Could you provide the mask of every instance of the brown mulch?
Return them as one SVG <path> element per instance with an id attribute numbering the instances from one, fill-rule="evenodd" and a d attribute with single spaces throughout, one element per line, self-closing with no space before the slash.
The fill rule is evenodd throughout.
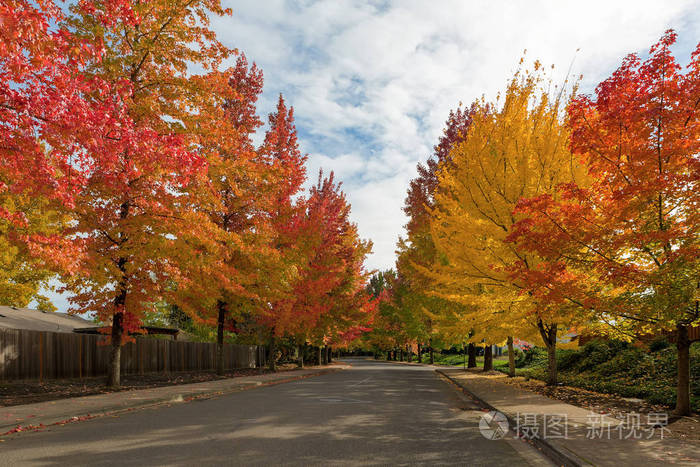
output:
<path id="1" fill-rule="evenodd" d="M 672 415 L 671 410 L 665 405 L 652 404 L 641 399 L 627 398 L 615 395 L 594 392 L 589 390 L 568 386 L 563 386 L 552 387 L 548 386 L 542 381 L 520 377 L 508 378 L 502 373 L 494 371 L 487 374 L 503 382 L 515 386 L 598 413 L 607 415 L 624 421 L 628 413 L 638 413 L 643 415 L 650 413 L 669 413 L 669 423 L 667 427 L 670 431 L 669 436 L 674 438 L 696 442 L 700 441 L 700 414 L 694 414 L 688 417 L 679 417 Z"/>
<path id="2" fill-rule="evenodd" d="M 105 377 L 85 378 L 81 379 L 34 381 L 0 381 L 0 407 L 28 404 L 81 396 L 109 393 L 115 390 L 105 388 Z M 259 375 L 269 373 L 268 369 L 242 369 L 227 372 L 224 376 L 219 376 L 212 372 L 153 373 L 141 375 L 122 375 L 120 391 L 124 391 L 203 382 L 229 378 Z M 278 371 L 286 371 L 298 368 L 293 364 L 278 365 Z"/>

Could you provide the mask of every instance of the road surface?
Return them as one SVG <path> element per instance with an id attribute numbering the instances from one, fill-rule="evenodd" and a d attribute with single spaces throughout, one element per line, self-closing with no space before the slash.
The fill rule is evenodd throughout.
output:
<path id="1" fill-rule="evenodd" d="M 513 439 L 488 440 L 479 431 L 480 410 L 428 367 L 385 363 L 361 359 L 349 359 L 350 369 L 279 385 L 260 388 L 209 399 L 152 408 L 55 427 L 39 432 L 27 432 L 7 437 L 0 445 L 0 465 L 194 465 L 228 464 L 233 465 L 416 465 L 550 465 L 529 445 Z"/>

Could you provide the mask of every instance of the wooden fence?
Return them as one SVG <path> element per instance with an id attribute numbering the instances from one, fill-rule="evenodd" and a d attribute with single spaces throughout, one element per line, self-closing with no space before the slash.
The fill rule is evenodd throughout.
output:
<path id="1" fill-rule="evenodd" d="M 0 380 L 58 379 L 103 376 L 107 374 L 110 348 L 104 336 L 81 334 L 46 332 L 10 329 L 0 329 Z M 187 342 L 136 337 L 135 342 L 126 343 L 121 350 L 121 374 L 140 374 L 157 372 L 204 371 L 216 369 L 216 344 Z M 224 364 L 226 369 L 257 368 L 266 365 L 265 347 L 259 346 L 224 344 Z"/>

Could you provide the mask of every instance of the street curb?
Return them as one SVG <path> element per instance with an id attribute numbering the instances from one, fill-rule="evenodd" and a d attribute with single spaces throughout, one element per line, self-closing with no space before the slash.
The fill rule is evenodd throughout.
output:
<path id="1" fill-rule="evenodd" d="M 569 467 L 583 467 L 591 464 L 581 462 L 571 457 L 560 449 L 549 442 L 537 436 L 527 439 L 552 461 L 559 465 Z M 453 384 L 462 390 L 466 394 L 475 400 L 485 408 L 502 413 L 507 418 L 509 423 L 513 426 L 517 426 L 517 421 L 506 413 L 501 411 L 478 396 L 470 391 L 449 375 L 443 369 L 435 369 L 436 372 L 449 380 Z"/>
<path id="2" fill-rule="evenodd" d="M 38 416 L 32 419 L 32 423 L 23 426 L 17 423 L 0 423 L 0 436 L 6 436 L 27 431 L 40 431 L 51 426 L 58 426 L 80 421 L 108 416 L 112 416 L 132 411 L 138 409 L 155 407 L 198 400 L 203 400 L 253 389 L 282 384 L 331 373 L 343 370 L 343 365 L 336 368 L 328 368 L 311 373 L 266 381 L 238 383 L 238 385 L 216 390 L 205 390 L 201 392 L 184 390 L 178 394 L 151 398 L 118 405 L 108 405 L 98 409 L 94 412 L 77 413 L 70 416 L 63 415 L 59 416 L 42 417 Z M 70 398 L 60 400 L 69 403 Z"/>

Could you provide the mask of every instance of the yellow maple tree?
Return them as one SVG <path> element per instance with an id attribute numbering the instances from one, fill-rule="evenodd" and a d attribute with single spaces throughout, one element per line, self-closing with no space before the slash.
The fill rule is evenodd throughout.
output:
<path id="1" fill-rule="evenodd" d="M 568 328 L 584 317 L 564 306 L 545 306 L 538 302 L 511 273 L 515 264 L 537 268 L 538 256 L 520 251 L 508 238 L 514 224 L 519 218 L 515 212 L 519 199 L 553 191 L 559 184 L 584 179 L 584 169 L 572 156 L 568 148 L 569 132 L 562 117 L 562 111 L 572 93 L 560 91 L 552 95 L 540 63 L 536 62 L 532 70 L 518 70 L 508 85 L 503 101 L 488 102 L 483 98 L 475 103 L 472 123 L 467 136 L 451 153 L 451 164 L 443 164 L 439 173 L 434 206 L 431 212 L 431 234 L 437 250 L 443 259 L 428 270 L 423 270 L 435 283 L 435 294 L 449 300 L 466 305 L 464 320 L 474 324 L 474 338 L 488 344 L 502 342 L 513 336 L 528 338 L 539 333 L 549 352 L 549 384 L 556 384 L 556 365 L 555 354 L 558 330 Z"/>

